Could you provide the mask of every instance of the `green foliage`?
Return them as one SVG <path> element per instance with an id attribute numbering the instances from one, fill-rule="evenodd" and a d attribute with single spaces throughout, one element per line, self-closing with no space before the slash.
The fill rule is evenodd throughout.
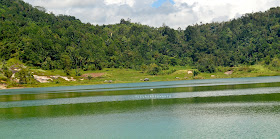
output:
<path id="1" fill-rule="evenodd" d="M 265 12 L 246 14 L 238 19 L 234 19 L 228 22 L 218 23 L 211 23 L 200 25 L 196 24 L 192 26 L 188 26 L 185 30 L 176 30 L 164 25 L 158 28 L 151 27 L 137 23 L 132 23 L 130 19 L 127 20 L 121 19 L 119 24 L 111 25 L 98 25 L 84 24 L 79 20 L 72 16 L 62 15 L 57 16 L 53 14 L 46 13 L 44 7 L 34 7 L 20 0 L 0 0 L 0 60 L 9 60 L 8 67 L 17 63 L 33 66 L 47 70 L 58 69 L 63 69 L 68 76 L 71 69 L 96 70 L 101 70 L 104 68 L 121 68 L 143 70 L 149 70 L 151 74 L 156 74 L 162 69 L 168 69 L 165 65 L 175 66 L 179 65 L 183 66 L 188 65 L 197 66 L 199 71 L 211 73 L 216 71 L 217 66 L 231 67 L 239 65 L 254 65 L 261 62 L 272 67 L 278 62 L 271 63 L 274 57 L 280 58 L 280 43 L 279 39 L 280 35 L 280 7 L 273 8 Z M 151 62 L 158 66 L 151 69 Z M 80 73 L 76 71 L 76 76 Z M 146 67 L 142 65 L 150 65 Z"/>
<path id="2" fill-rule="evenodd" d="M 273 70 L 280 70 L 280 59 L 278 58 L 273 58 L 271 62 L 270 63 L 269 68 Z"/>
<path id="3" fill-rule="evenodd" d="M 54 84 L 59 84 L 61 82 L 58 80 L 53 81 L 56 83 Z"/>
<path id="4" fill-rule="evenodd" d="M 0 81 L 7 81 L 7 77 L 6 77 L 1 74 L 0 75 Z"/>
<path id="5" fill-rule="evenodd" d="M 3 70 L 4 76 L 6 76 L 9 80 L 11 78 L 13 73 L 11 72 L 13 71 L 11 71 L 7 69 L 8 70 Z"/>
<path id="6" fill-rule="evenodd" d="M 91 75 L 88 75 L 87 79 L 90 80 L 93 78 Z"/>
<path id="7" fill-rule="evenodd" d="M 5 63 L 2 67 L 2 71 L 5 77 L 7 77 L 7 79 L 10 79 L 12 75 L 13 74 L 11 70 L 10 71 L 6 65 Z"/>
<path id="8" fill-rule="evenodd" d="M 160 67 L 154 63 L 150 64 L 147 70 L 147 73 L 151 75 L 156 75 L 160 73 L 162 69 L 160 68 L 162 67 Z"/>
<path id="9" fill-rule="evenodd" d="M 33 80 L 33 75 L 32 74 L 29 70 L 28 68 L 23 67 L 19 68 L 22 69 L 20 71 L 16 73 L 16 78 L 20 79 L 19 80 L 19 83 L 22 84 L 32 83 L 34 79 Z"/>
<path id="10" fill-rule="evenodd" d="M 5 65 L 8 67 L 15 65 L 23 65 L 23 63 L 19 60 L 15 58 L 12 58 L 8 60 L 5 62 Z"/>
<path id="11" fill-rule="evenodd" d="M 198 70 L 201 72 L 214 73 L 216 70 L 214 65 L 200 64 L 202 65 L 198 65 Z"/>
<path id="12" fill-rule="evenodd" d="M 70 75 L 71 63 L 70 57 L 67 55 L 65 54 L 61 56 L 61 61 L 62 67 L 64 71 L 66 74 L 66 75 Z"/>
<path id="13" fill-rule="evenodd" d="M 193 72 L 193 77 L 196 77 L 199 73 L 199 71 L 195 70 Z"/>
<path id="14" fill-rule="evenodd" d="M 45 61 L 43 62 L 41 66 L 42 68 L 43 69 L 48 70 L 52 70 L 54 66 L 53 67 L 53 63 L 50 57 L 47 57 Z"/>
<path id="15" fill-rule="evenodd" d="M 169 66 L 167 64 L 163 64 L 159 66 L 162 68 L 160 69 L 165 70 L 169 70 Z"/>
<path id="16" fill-rule="evenodd" d="M 75 72 L 76 77 L 77 76 L 81 76 L 82 75 L 80 71 L 80 69 L 76 69 Z"/>
<path id="17" fill-rule="evenodd" d="M 170 70 L 166 70 L 161 72 L 160 75 L 169 75 L 177 71 L 176 69 L 172 69 Z"/>
<path id="18" fill-rule="evenodd" d="M 170 65 L 175 66 L 178 64 L 177 61 L 177 59 L 175 58 L 171 58 L 170 61 Z"/>

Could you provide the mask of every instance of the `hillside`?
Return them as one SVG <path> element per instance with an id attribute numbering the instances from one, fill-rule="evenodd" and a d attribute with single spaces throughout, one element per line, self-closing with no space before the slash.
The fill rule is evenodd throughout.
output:
<path id="1" fill-rule="evenodd" d="M 43 8 L 36 8 L 20 0 L 0 0 L 0 58 L 2 62 L 13 58 L 18 59 L 27 65 L 38 67 L 44 69 L 68 69 L 99 70 L 103 68 L 127 68 L 139 70 L 145 70 L 149 65 L 163 69 L 176 65 L 188 65 L 197 67 L 202 72 L 215 72 L 217 66 L 231 67 L 241 65 L 249 65 L 260 64 L 267 65 L 274 69 L 280 66 L 280 7 L 272 8 L 266 12 L 262 12 L 247 14 L 238 19 L 234 19 L 230 21 L 221 23 L 211 23 L 199 25 L 198 24 L 182 29 L 175 30 L 167 26 L 156 28 L 127 21 L 122 19 L 119 24 L 111 25 L 93 25 L 84 23 L 72 16 L 48 14 L 44 12 Z"/>

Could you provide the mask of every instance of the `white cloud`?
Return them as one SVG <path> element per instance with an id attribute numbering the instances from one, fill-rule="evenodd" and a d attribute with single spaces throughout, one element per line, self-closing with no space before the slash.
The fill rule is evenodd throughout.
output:
<path id="1" fill-rule="evenodd" d="M 179 27 L 184 28 L 190 25 L 201 22 L 206 23 L 216 21 L 225 21 L 242 15 L 242 14 L 267 10 L 271 7 L 280 6 L 280 1 L 278 0 L 205 0 L 173 0 L 176 4 L 164 3 L 160 8 L 155 8 L 151 6 L 156 0 L 78 0 L 23 0 L 35 6 L 44 6 L 47 10 L 57 14 L 65 14 L 75 16 L 84 22 L 89 22 L 93 24 L 112 24 L 119 23 L 120 19 L 124 18 L 125 19 L 130 18 L 134 22 L 138 22 L 152 26 L 159 27 L 164 23 L 169 26 L 175 28 L 175 29 Z"/>
<path id="2" fill-rule="evenodd" d="M 132 7 L 135 1 L 136 0 L 104 0 L 105 4 L 108 5 L 114 4 L 121 5 L 126 5 L 126 4 L 130 6 L 131 7 Z"/>

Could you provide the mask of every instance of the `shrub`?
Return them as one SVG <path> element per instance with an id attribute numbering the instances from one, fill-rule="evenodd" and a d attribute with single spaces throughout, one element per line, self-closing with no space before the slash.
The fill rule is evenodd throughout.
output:
<path id="1" fill-rule="evenodd" d="M 214 73 L 216 70 L 215 66 L 213 65 L 198 65 L 198 70 L 201 72 Z"/>
<path id="2" fill-rule="evenodd" d="M 199 73 L 199 71 L 195 70 L 193 72 L 193 77 L 197 76 Z"/>
<path id="3" fill-rule="evenodd" d="M 22 84 L 32 83 L 34 79 L 32 74 L 31 73 L 28 68 L 21 67 L 21 70 L 20 71 L 16 73 L 16 77 L 19 78 L 19 83 Z"/>
<path id="4" fill-rule="evenodd" d="M 91 75 L 88 75 L 87 79 L 90 80 L 93 78 Z"/>
<path id="5" fill-rule="evenodd" d="M 11 73 L 13 72 L 9 70 L 8 67 L 7 68 L 5 64 L 4 66 L 3 64 L 2 69 L 4 76 L 8 78 L 9 79 L 10 79 L 13 73 Z"/>
<path id="6" fill-rule="evenodd" d="M 150 64 L 148 68 L 147 73 L 151 75 L 158 75 L 161 70 L 162 70 L 159 66 L 154 63 Z"/>

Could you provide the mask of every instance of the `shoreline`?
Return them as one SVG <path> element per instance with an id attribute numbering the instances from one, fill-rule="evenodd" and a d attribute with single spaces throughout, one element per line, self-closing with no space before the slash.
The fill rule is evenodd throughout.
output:
<path id="1" fill-rule="evenodd" d="M 14 89 L 18 89 L 31 88 L 35 88 L 33 87 L 12 87 L 8 88 L 3 85 L 0 85 L 0 90 L 5 90 Z"/>
<path id="2" fill-rule="evenodd" d="M 32 86 L 14 87 L 9 87 L 7 88 L 4 84 L 0 85 L 0 91 L 3 90 L 19 89 L 34 88 L 41 88 L 52 87 L 56 87 L 79 86 L 96 85 L 100 85 L 117 84 L 135 83 L 147 83 L 160 82 L 164 82 L 181 81 L 188 81 L 203 80 L 220 79 L 234 79 L 247 78 L 264 77 L 273 77 L 278 76 L 280 75 L 277 75 L 273 76 L 262 76 L 244 77 L 229 77 L 223 78 L 225 77 L 219 78 L 208 78 L 198 79 L 194 79 L 182 80 L 184 79 L 179 80 L 173 79 L 175 80 L 165 80 L 155 81 L 151 81 L 143 82 L 145 81 L 129 82 L 124 82 L 106 83 L 102 83 L 98 82 L 92 83 L 76 83 L 76 84 L 72 82 L 69 84 L 57 84 L 53 85 L 49 83 L 40 83 L 38 87 L 38 83 L 37 86 Z"/>
<path id="3" fill-rule="evenodd" d="M 172 67 L 168 70 L 161 73 L 157 75 L 151 75 L 144 72 L 131 69 L 107 68 L 101 70 L 87 71 L 81 71 L 81 76 L 75 76 L 75 70 L 72 70 L 70 75 L 66 75 L 63 70 L 54 70 L 30 69 L 30 73 L 31 72 L 35 74 L 37 78 L 31 82 L 27 84 L 20 84 L 8 81 L 0 83 L 0 90 L 13 89 L 35 88 L 52 87 L 72 86 L 87 85 L 115 84 L 130 83 L 156 82 L 173 81 L 195 80 L 214 79 L 239 78 L 258 77 L 280 76 L 280 71 L 269 70 L 261 65 L 254 65 L 256 66 L 242 67 L 243 66 L 231 68 L 227 67 L 220 67 L 219 71 L 212 73 L 208 73 L 202 72 L 195 76 L 193 74 L 188 72 L 196 70 L 189 67 L 179 66 Z M 42 78 L 44 82 L 40 83 L 42 80 L 37 81 Z M 245 69 L 252 69 L 250 70 L 243 70 Z M 231 73 L 228 72 L 231 71 Z M 91 76 L 91 78 L 88 77 Z"/>

